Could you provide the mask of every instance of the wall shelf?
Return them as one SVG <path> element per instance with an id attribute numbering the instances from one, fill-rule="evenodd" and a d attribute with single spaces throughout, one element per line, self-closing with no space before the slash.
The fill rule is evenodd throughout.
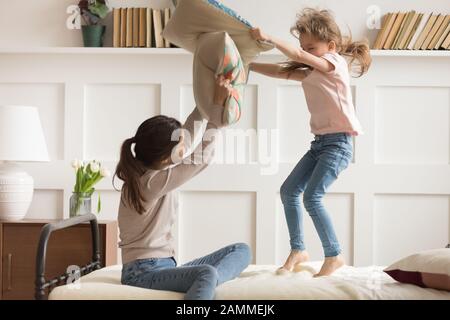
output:
<path id="1" fill-rule="evenodd" d="M 191 53 L 181 48 L 115 48 L 109 47 L 97 48 L 75 47 L 0 47 L 0 54 L 134 54 L 139 55 L 143 54 L 148 55 L 186 55 Z M 377 57 L 450 57 L 450 50 L 371 50 L 372 56 Z M 264 56 L 282 56 L 277 50 L 272 50 L 261 54 Z"/>

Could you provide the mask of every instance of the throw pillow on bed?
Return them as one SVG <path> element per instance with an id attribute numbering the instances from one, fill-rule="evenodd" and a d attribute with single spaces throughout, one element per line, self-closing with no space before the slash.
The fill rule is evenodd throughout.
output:
<path id="1" fill-rule="evenodd" d="M 443 249 L 438 249 L 425 251 L 414 254 L 404 258 L 394 263 L 385 269 L 383 271 L 399 282 L 412 284 L 424 287 L 450 291 L 450 248 L 445 248 Z"/>

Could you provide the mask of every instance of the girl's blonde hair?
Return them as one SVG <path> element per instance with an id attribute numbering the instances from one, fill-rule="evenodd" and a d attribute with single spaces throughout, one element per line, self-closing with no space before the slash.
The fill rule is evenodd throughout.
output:
<path id="1" fill-rule="evenodd" d="M 328 42 L 333 41 L 336 45 L 336 51 L 342 55 L 350 58 L 349 66 L 356 66 L 356 73 L 358 78 L 368 71 L 371 63 L 370 49 L 367 41 L 359 41 L 353 42 L 350 36 L 346 37 L 342 37 L 340 30 L 331 12 L 327 10 L 320 10 L 312 8 L 304 8 L 297 16 L 296 24 L 291 29 L 291 34 L 299 40 L 300 34 L 306 34 L 315 38 L 320 41 Z M 284 72 L 290 73 L 296 69 L 308 67 L 301 63 L 293 61 L 281 63 Z"/>

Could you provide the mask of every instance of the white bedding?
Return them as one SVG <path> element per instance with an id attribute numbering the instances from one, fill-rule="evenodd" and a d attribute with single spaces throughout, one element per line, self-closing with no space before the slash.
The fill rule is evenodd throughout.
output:
<path id="1" fill-rule="evenodd" d="M 250 265 L 238 278 L 218 286 L 216 290 L 216 300 L 262 300 L 329 299 L 343 299 L 347 300 L 366 299 L 441 299 L 450 300 L 450 292 L 422 288 L 412 285 L 398 283 L 382 271 L 383 267 L 357 267 L 344 266 L 331 276 L 318 278 L 312 278 L 313 274 L 319 270 L 321 262 L 311 262 L 303 265 L 298 272 L 281 275 L 274 274 L 277 266 L 267 265 Z M 130 299 L 147 299 L 156 300 L 183 299 L 183 293 L 146 289 L 128 286 L 120 284 L 121 265 L 104 268 L 91 273 L 81 278 L 79 284 L 61 286 L 54 289 L 50 294 L 49 299 L 54 300 L 75 300 L 80 299 L 91 300 Z"/>

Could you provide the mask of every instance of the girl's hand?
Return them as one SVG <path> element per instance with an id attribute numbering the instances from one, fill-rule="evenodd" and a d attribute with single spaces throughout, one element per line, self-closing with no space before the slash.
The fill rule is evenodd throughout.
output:
<path id="1" fill-rule="evenodd" d="M 262 41 L 271 42 L 271 40 L 270 36 L 266 34 L 259 28 L 254 28 L 250 30 L 251 35 L 253 39 Z"/>
<path id="2" fill-rule="evenodd" d="M 224 106 L 225 102 L 227 99 L 232 93 L 232 88 L 229 79 L 226 79 L 221 75 L 217 77 L 215 85 L 214 103 L 218 105 Z"/>

